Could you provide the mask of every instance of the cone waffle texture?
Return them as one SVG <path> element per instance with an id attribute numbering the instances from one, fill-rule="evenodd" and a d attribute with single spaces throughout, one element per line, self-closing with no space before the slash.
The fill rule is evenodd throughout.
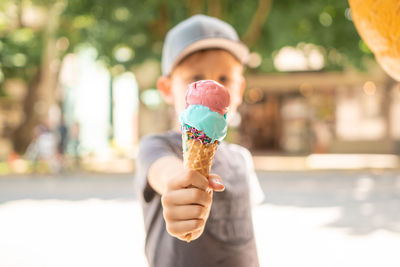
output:
<path id="1" fill-rule="evenodd" d="M 210 172 L 210 170 L 214 157 L 218 145 L 217 143 L 207 144 L 203 144 L 201 141 L 193 139 L 186 140 L 186 134 L 182 134 L 182 141 L 186 143 L 187 150 L 183 144 L 183 151 L 184 167 L 187 169 L 194 170 L 200 172 L 203 176 L 208 177 Z"/>
<path id="2" fill-rule="evenodd" d="M 200 140 L 192 139 L 187 139 L 187 134 L 183 132 L 182 137 L 183 147 L 183 151 L 184 167 L 187 169 L 194 170 L 200 172 L 203 176 L 208 177 L 210 172 L 210 170 L 214 157 L 218 144 L 219 143 L 203 144 Z M 190 242 L 192 237 L 192 233 L 188 233 L 185 237 L 186 238 L 186 242 Z M 184 146 L 186 141 L 186 147 Z"/>

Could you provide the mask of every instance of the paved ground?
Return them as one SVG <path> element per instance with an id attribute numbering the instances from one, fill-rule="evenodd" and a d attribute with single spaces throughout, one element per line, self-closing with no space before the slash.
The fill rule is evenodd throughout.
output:
<path id="1" fill-rule="evenodd" d="M 261 185 L 266 197 L 264 202 L 253 209 L 254 221 L 261 266 L 319 266 L 360 266 L 367 267 L 371 266 L 400 267 L 399 249 L 400 245 L 400 172 L 369 172 L 365 171 L 349 172 L 327 172 L 279 172 L 259 173 Z M 73 174 L 60 177 L 26 176 L 0 177 L 0 267 L 31 267 L 146 266 L 143 254 L 143 228 L 140 209 L 133 191 L 131 175 L 106 175 Z"/>

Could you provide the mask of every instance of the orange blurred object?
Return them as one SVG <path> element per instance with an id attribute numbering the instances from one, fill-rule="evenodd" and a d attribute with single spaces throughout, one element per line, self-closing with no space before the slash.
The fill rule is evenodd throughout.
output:
<path id="1" fill-rule="evenodd" d="M 15 152 L 11 152 L 9 156 L 8 157 L 8 162 L 10 163 L 14 162 L 14 161 L 19 159 L 20 158 L 18 154 Z"/>
<path id="2" fill-rule="evenodd" d="M 362 38 L 373 52 L 378 62 L 387 73 L 395 79 L 400 81 L 400 0 L 349 0 L 352 18 L 359 33 Z"/>

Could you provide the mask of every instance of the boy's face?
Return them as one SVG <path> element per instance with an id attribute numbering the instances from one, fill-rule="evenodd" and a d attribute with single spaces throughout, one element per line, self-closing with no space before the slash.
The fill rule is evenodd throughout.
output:
<path id="1" fill-rule="evenodd" d="M 218 49 L 214 49 L 196 52 L 186 58 L 174 69 L 169 77 L 160 77 L 157 82 L 157 86 L 166 102 L 174 106 L 177 116 L 185 108 L 185 96 L 188 84 L 200 80 L 214 80 L 225 86 L 229 92 L 231 100 L 228 112 L 229 119 L 229 113 L 235 111 L 242 101 L 242 98 L 245 86 L 245 81 L 243 75 L 243 67 L 236 59 L 233 55 L 226 51 Z"/>

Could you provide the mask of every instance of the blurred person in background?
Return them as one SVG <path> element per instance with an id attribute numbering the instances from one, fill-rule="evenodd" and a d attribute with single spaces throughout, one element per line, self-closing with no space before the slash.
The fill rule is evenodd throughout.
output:
<path id="1" fill-rule="evenodd" d="M 70 143 L 72 151 L 72 155 L 74 160 L 74 169 L 77 170 L 80 168 L 80 126 L 79 122 L 75 121 L 72 125 L 71 128 L 70 133 L 71 131 L 70 138 Z"/>
<path id="2" fill-rule="evenodd" d="M 47 164 L 50 172 L 54 173 L 58 173 L 60 170 L 60 163 L 57 156 L 57 143 L 58 143 L 56 134 L 52 131 L 47 124 L 42 123 L 35 127 L 34 133 L 34 137 L 32 141 L 28 147 L 26 152 L 25 157 L 33 163 L 34 172 L 36 172 L 39 163 L 43 161 Z"/>
<path id="3" fill-rule="evenodd" d="M 177 118 L 185 106 L 185 95 L 188 84 L 200 80 L 215 80 L 227 88 L 231 97 L 229 112 L 233 113 L 241 103 L 245 85 L 243 73 L 245 63 L 248 56 L 248 49 L 239 39 L 235 30 L 228 24 L 218 19 L 202 15 L 196 15 L 180 23 L 168 32 L 164 44 L 162 58 L 162 75 L 157 82 L 157 86 L 165 102 L 174 108 L 176 117 L 174 128 L 165 133 L 147 136 L 141 140 L 137 160 L 136 185 L 143 210 L 146 234 L 145 254 L 151 267 L 221 266 L 238 267 L 255 267 L 259 266 L 251 214 L 251 197 L 263 195 L 254 170 L 250 151 L 238 145 L 221 142 L 217 149 L 209 177 L 205 177 L 198 172 L 184 169 L 182 158 L 182 142 L 180 128 Z M 186 243 L 185 238 L 188 233 L 192 233 L 192 242 Z"/>
<path id="4" fill-rule="evenodd" d="M 65 119 L 63 115 L 62 115 L 60 119 L 60 120 L 59 124 L 57 128 L 58 138 L 58 155 L 61 166 L 62 169 L 64 166 L 64 161 L 66 149 L 66 147 L 68 140 L 68 128 L 66 124 L 65 123 Z"/>

